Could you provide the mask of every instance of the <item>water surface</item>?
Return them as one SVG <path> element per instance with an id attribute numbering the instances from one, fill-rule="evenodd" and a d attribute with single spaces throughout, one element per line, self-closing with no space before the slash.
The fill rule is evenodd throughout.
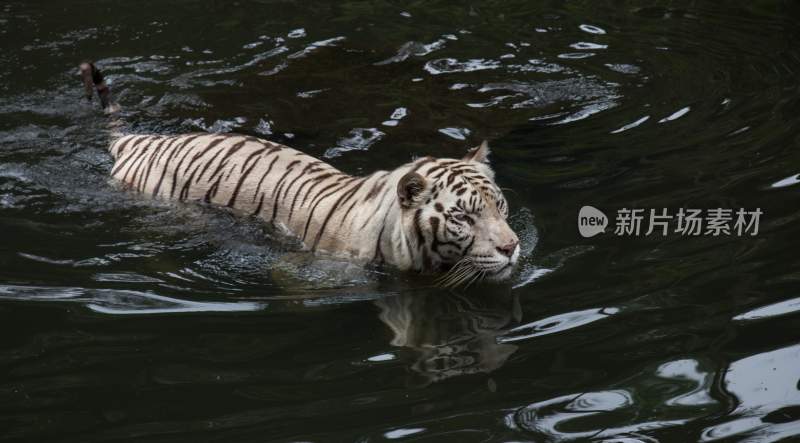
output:
<path id="1" fill-rule="evenodd" d="M 0 440 L 97 442 L 252 441 L 595 441 L 600 442 L 789 441 L 800 436 L 800 282 L 797 254 L 800 218 L 799 7 L 793 2 L 545 2 L 502 1 L 455 5 L 450 2 L 284 2 L 271 0 L 228 2 L 10 2 L 0 8 Z M 260 223 L 208 208 L 155 202 L 129 194 L 109 181 L 107 117 L 83 100 L 75 65 L 88 57 L 99 62 L 121 104 L 128 131 L 171 134 L 191 131 L 240 132 L 286 143 L 355 174 L 396 166 L 421 155 L 454 156 L 488 138 L 499 183 L 506 190 L 525 251 L 519 272 L 509 284 L 450 292 L 433 288 L 430 279 L 383 269 L 360 270 L 290 255 L 292 247 Z M 614 213 L 618 208 L 762 208 L 758 236 L 579 236 L 575 216 L 584 204 Z"/>

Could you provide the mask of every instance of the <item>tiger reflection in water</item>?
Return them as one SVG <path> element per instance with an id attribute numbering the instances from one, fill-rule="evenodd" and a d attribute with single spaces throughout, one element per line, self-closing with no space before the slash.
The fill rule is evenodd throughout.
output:
<path id="1" fill-rule="evenodd" d="M 411 349 L 414 354 L 414 361 L 410 368 L 422 377 L 422 384 L 429 384 L 460 375 L 491 372 L 501 367 L 517 349 L 515 345 L 498 342 L 497 338 L 521 320 L 521 308 L 517 295 L 477 294 L 461 295 L 459 294 L 404 294 L 380 299 L 376 302 L 380 310 L 379 318 L 393 331 L 392 345 Z"/>

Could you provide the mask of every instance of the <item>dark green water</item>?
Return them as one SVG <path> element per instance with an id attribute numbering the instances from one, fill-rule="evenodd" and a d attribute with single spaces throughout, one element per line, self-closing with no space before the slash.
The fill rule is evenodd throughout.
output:
<path id="1" fill-rule="evenodd" d="M 267 0 L 231 2 L 11 1 L 0 6 L 0 441 L 61 442 L 472 441 L 735 442 L 800 441 L 800 182 L 800 8 L 796 2 L 523 2 L 287 2 Z M 429 279 L 387 270 L 331 281 L 317 263 L 275 273 L 285 262 L 282 245 L 261 224 L 207 208 L 181 207 L 140 199 L 111 184 L 105 116 L 82 100 L 75 65 L 84 58 L 95 58 L 105 71 L 132 131 L 171 133 L 205 130 L 242 132 L 286 143 L 353 173 L 393 167 L 421 155 L 455 156 L 484 139 L 490 140 L 499 183 L 506 191 L 526 252 L 512 283 L 451 293 L 431 288 Z M 757 236 L 618 236 L 610 232 L 586 239 L 577 234 L 577 212 L 584 204 L 603 209 L 612 219 L 619 208 L 743 208 L 763 211 Z"/>

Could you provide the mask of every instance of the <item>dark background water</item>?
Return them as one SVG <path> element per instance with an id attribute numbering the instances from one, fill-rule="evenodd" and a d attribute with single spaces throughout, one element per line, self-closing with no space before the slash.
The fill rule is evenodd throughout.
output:
<path id="1" fill-rule="evenodd" d="M 0 3 L 0 441 L 459 441 L 751 442 L 800 440 L 800 271 L 796 252 L 800 226 L 800 85 L 800 6 L 790 1 L 525 2 L 248 1 L 230 2 L 23 1 Z M 107 75 L 131 131 L 169 133 L 202 130 L 243 132 L 286 143 L 353 173 L 393 167 L 421 155 L 457 156 L 483 139 L 490 140 L 499 184 L 507 189 L 515 224 L 527 247 L 520 272 L 510 284 L 450 293 L 432 288 L 426 278 L 386 271 L 331 280 L 323 263 L 286 267 L 285 248 L 259 223 L 206 208 L 173 206 L 128 195 L 109 181 L 107 117 L 83 101 L 75 65 L 84 58 L 96 59 Z M 760 208 L 764 211 L 757 236 L 578 236 L 576 215 L 582 205 L 597 206 L 613 217 L 619 208 Z"/>

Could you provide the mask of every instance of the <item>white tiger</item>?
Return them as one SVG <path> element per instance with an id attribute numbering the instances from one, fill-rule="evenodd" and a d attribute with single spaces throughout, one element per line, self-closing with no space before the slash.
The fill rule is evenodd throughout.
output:
<path id="1" fill-rule="evenodd" d="M 507 223 L 508 203 L 494 181 L 494 174 L 488 163 L 489 149 L 486 142 L 470 151 L 461 159 L 424 157 L 389 171 L 378 171 L 363 177 L 351 176 L 324 162 L 283 145 L 246 135 L 196 133 L 181 135 L 123 135 L 113 141 L 108 149 L 116 161 L 110 175 L 132 189 L 155 198 L 183 201 L 201 201 L 259 217 L 299 239 L 307 250 L 327 254 L 361 263 L 385 263 L 400 269 L 433 272 L 449 270 L 442 281 L 446 285 L 465 283 L 480 279 L 501 280 L 508 278 L 518 260 L 520 248 L 518 238 Z M 81 63 L 80 70 L 89 98 L 97 91 L 105 108 L 111 106 L 108 90 L 99 72 L 91 62 Z"/>

